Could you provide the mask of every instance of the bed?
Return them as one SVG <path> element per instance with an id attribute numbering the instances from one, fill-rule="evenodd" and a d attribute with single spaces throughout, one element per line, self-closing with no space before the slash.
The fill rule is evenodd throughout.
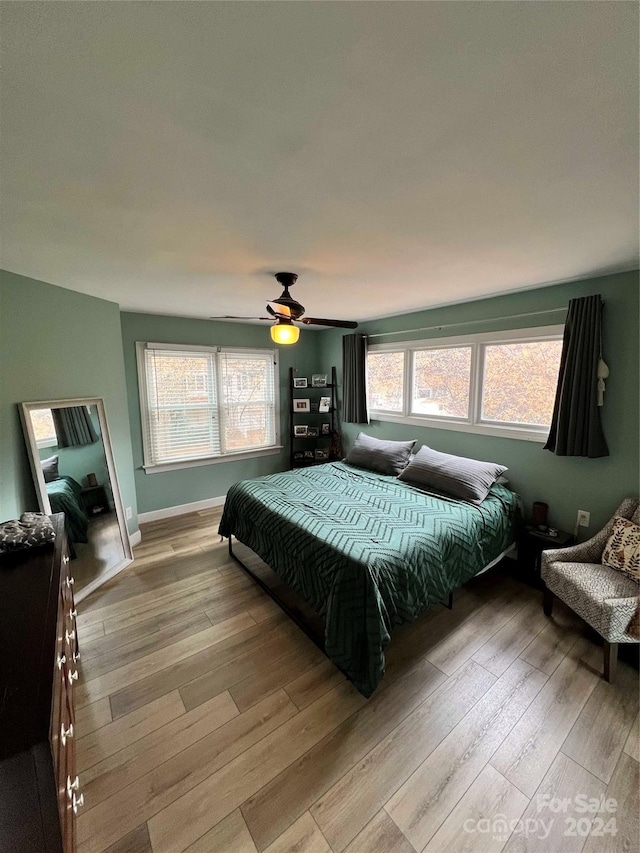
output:
<path id="1" fill-rule="evenodd" d="M 65 526 L 69 541 L 73 543 L 85 543 L 89 540 L 87 536 L 88 526 L 88 519 L 80 504 L 80 493 L 82 488 L 76 480 L 69 476 L 61 475 L 59 478 L 46 483 L 46 488 L 52 513 L 63 512 L 65 517 Z"/>
<path id="2" fill-rule="evenodd" d="M 283 582 L 301 596 L 325 622 L 324 651 L 365 696 L 370 696 L 385 673 L 385 651 L 394 627 L 416 619 L 429 606 L 446 598 L 453 590 L 497 560 L 514 541 L 519 511 L 519 498 L 504 486 L 495 484 L 480 506 L 426 492 L 392 476 L 378 474 L 338 462 L 238 482 L 228 492 L 218 532 L 231 543 L 232 535 L 259 555 Z"/>

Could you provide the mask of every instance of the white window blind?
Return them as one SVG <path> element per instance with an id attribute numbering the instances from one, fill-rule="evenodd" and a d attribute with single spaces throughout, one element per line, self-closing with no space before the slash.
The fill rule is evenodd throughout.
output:
<path id="1" fill-rule="evenodd" d="M 194 348 L 145 343 L 138 345 L 139 375 L 141 386 L 141 408 L 146 468 L 225 456 L 276 447 L 278 440 L 277 383 L 277 360 L 272 350 L 236 350 L 224 348 Z"/>
<path id="2" fill-rule="evenodd" d="M 275 426 L 275 399 L 273 354 L 269 352 L 264 354 L 232 352 L 224 350 L 220 352 L 219 359 L 221 378 L 221 409 L 223 429 L 223 442 L 225 452 L 236 452 L 250 447 L 255 448 L 272 446 L 276 443 Z"/>

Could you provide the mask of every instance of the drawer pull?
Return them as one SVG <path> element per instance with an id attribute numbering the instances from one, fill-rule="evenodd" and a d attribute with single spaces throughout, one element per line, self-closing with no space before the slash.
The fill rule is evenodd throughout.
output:
<path id="1" fill-rule="evenodd" d="M 71 619 L 75 619 L 77 616 L 77 610 L 74 608 L 69 611 L 69 616 Z"/>
<path id="2" fill-rule="evenodd" d="M 73 781 L 70 776 L 67 776 L 67 781 L 66 788 L 68 796 L 71 799 L 74 791 L 77 791 L 79 788 L 79 777 L 76 775 Z"/>
<path id="3" fill-rule="evenodd" d="M 57 665 L 59 669 L 62 669 L 63 664 L 67 663 L 66 662 L 66 655 L 64 654 L 59 654 L 57 660 Z"/>
<path id="4" fill-rule="evenodd" d="M 69 684 L 71 685 L 74 680 L 78 680 L 78 672 L 79 671 L 75 670 L 73 672 L 69 672 L 68 675 Z"/>
<path id="5" fill-rule="evenodd" d="M 80 660 L 81 656 L 79 651 L 77 651 L 72 654 L 72 656 L 73 662 L 76 663 Z"/>
<path id="6" fill-rule="evenodd" d="M 70 630 L 72 631 L 66 630 L 65 633 L 65 637 L 67 644 L 70 644 L 71 640 L 74 640 L 76 635 L 75 629 Z"/>
<path id="7" fill-rule="evenodd" d="M 74 813 L 77 814 L 79 808 L 81 808 L 84 804 L 84 794 L 75 795 L 75 791 L 72 795 L 72 805 Z"/>
<path id="8" fill-rule="evenodd" d="M 73 723 L 72 725 L 71 723 L 66 731 L 63 724 L 61 727 L 61 739 L 64 746 L 67 738 L 72 738 L 74 735 Z"/>
<path id="9" fill-rule="evenodd" d="M 75 581 L 73 577 L 68 577 L 65 582 L 67 587 L 70 588 L 75 585 Z"/>
<path id="10" fill-rule="evenodd" d="M 65 565 L 69 563 L 70 559 L 68 555 L 66 553 L 63 557 L 63 562 Z"/>

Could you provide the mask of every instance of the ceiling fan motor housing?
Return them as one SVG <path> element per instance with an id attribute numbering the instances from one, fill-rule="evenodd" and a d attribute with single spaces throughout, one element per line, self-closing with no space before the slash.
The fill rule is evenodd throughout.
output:
<path id="1" fill-rule="evenodd" d="M 305 312 L 305 308 L 296 300 L 292 298 L 289 292 L 289 288 L 297 281 L 298 275 L 291 272 L 278 272 L 275 276 L 276 280 L 285 288 L 278 299 L 273 300 L 273 303 L 285 306 L 290 310 L 292 319 L 297 321 Z M 267 305 L 267 309 L 272 313 L 270 308 Z"/>

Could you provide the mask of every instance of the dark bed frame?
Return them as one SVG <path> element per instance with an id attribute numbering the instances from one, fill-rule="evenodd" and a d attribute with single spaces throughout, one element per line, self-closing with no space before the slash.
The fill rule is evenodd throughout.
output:
<path id="1" fill-rule="evenodd" d="M 320 635 L 318 631 L 314 630 L 305 619 L 301 617 L 301 614 L 288 605 L 286 601 L 279 597 L 269 585 L 258 575 L 254 572 L 234 553 L 232 545 L 233 534 L 228 537 L 228 551 L 230 556 L 241 568 L 285 613 L 312 641 L 325 655 L 326 653 L 323 636 Z M 453 591 L 448 594 L 446 601 L 439 602 L 449 610 L 453 610 Z"/>

